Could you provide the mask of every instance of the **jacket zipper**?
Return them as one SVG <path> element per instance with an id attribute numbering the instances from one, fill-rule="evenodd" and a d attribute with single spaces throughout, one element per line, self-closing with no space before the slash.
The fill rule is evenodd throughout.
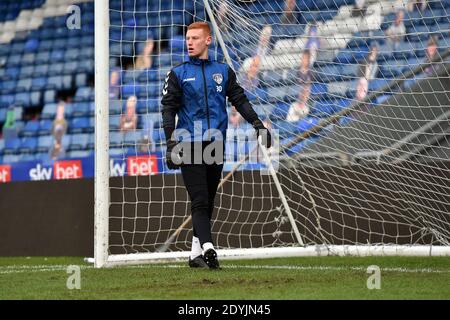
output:
<path id="1" fill-rule="evenodd" d="M 206 109 L 206 113 L 208 124 L 208 129 L 210 129 L 211 128 L 210 123 L 210 118 L 208 102 L 208 94 L 207 90 L 206 79 L 204 69 L 205 63 L 206 62 L 202 61 L 202 67 L 203 81 L 204 87 L 205 99 Z"/>

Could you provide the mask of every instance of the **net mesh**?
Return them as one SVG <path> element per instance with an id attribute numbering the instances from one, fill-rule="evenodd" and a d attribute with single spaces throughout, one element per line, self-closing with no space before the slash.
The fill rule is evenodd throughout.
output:
<path id="1" fill-rule="evenodd" d="M 213 239 L 219 248 L 255 248 L 299 245 L 299 241 L 281 198 L 285 197 L 304 244 L 431 244 L 450 245 L 449 101 L 448 57 L 450 1 L 444 1 L 300 1 L 229 1 L 209 0 L 216 24 L 209 56 L 232 65 L 257 114 L 277 135 L 280 144 L 271 150 L 283 193 L 278 192 L 272 176 L 266 172 L 267 162 L 254 145 L 233 134 L 228 136 L 223 179 L 218 191 L 213 218 Z M 161 126 L 161 95 L 164 79 L 169 69 L 187 59 L 183 36 L 187 25 L 195 21 L 211 21 L 203 1 L 139 1 L 111 0 L 110 5 L 110 152 L 111 158 L 110 253 L 154 252 L 165 243 L 170 251 L 189 250 L 192 237 L 189 220 L 190 203 L 180 174 L 166 169 L 164 163 L 165 139 Z M 247 130 L 250 126 L 229 105 L 229 128 Z M 256 162 L 244 161 L 248 154 L 256 155 Z M 218 43 L 217 29 L 224 40 L 225 48 Z"/>

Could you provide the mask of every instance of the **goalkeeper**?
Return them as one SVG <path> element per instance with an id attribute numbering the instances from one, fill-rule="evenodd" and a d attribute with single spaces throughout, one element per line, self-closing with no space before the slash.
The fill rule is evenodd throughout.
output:
<path id="1" fill-rule="evenodd" d="M 264 126 L 251 106 L 242 88 L 238 83 L 234 72 L 228 65 L 211 60 L 208 56 L 208 47 L 212 42 L 210 26 L 205 22 L 195 22 L 188 26 L 186 37 L 186 43 L 189 56 L 189 60 L 173 68 L 167 75 L 163 89 L 162 108 L 163 126 L 167 142 L 166 162 L 169 169 L 176 169 L 181 168 L 182 177 L 191 201 L 191 209 L 193 229 L 193 237 L 192 246 L 189 262 L 189 267 L 219 269 L 219 263 L 213 243 L 211 231 L 211 219 L 214 206 L 214 200 L 221 176 L 223 167 L 226 131 L 228 123 L 226 96 L 246 121 L 252 124 L 258 135 L 262 135 L 263 143 L 268 149 L 271 145 L 271 138 L 270 133 Z M 212 150 L 211 157 L 205 156 Z M 176 115 L 179 119 L 176 125 Z M 183 133 L 181 138 L 179 132 Z"/>

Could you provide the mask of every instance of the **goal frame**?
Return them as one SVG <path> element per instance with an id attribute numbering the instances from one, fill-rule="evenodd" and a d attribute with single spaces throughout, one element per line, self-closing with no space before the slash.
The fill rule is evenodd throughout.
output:
<path id="1" fill-rule="evenodd" d="M 94 211 L 94 266 L 97 268 L 148 263 L 171 262 L 188 259 L 189 251 L 122 254 L 113 255 L 109 254 L 109 215 L 110 199 L 109 180 L 110 176 L 109 151 L 109 0 L 96 0 L 94 9 L 95 23 L 95 140 Z M 414 245 L 315 245 L 304 246 L 297 229 L 297 245 L 273 248 L 229 249 L 217 250 L 221 259 L 250 259 L 301 256 L 325 256 L 329 255 L 348 256 L 450 256 L 450 246 Z M 203 0 L 208 15 L 219 43 L 229 64 L 231 63 L 227 49 L 224 43 L 207 0 Z M 268 160 L 269 165 L 269 171 L 279 192 L 283 204 L 287 206 L 282 190 L 275 171 Z M 295 221 L 290 217 L 291 223 L 296 230 Z M 267 153 L 263 152 L 265 159 L 269 157 Z M 290 212 L 289 207 L 285 210 Z"/>

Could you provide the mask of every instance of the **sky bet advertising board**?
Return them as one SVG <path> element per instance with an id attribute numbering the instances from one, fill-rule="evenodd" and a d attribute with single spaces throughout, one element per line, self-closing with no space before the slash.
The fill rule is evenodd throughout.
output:
<path id="1" fill-rule="evenodd" d="M 94 177 L 94 156 L 84 158 L 67 160 L 22 162 L 9 164 L 0 164 L 0 183 L 16 181 L 31 181 L 54 180 L 69 179 L 90 178 Z M 156 174 L 167 170 L 163 164 L 161 153 L 152 153 L 152 154 L 129 156 L 125 158 L 110 158 L 110 177 L 129 176 L 144 176 Z"/>

